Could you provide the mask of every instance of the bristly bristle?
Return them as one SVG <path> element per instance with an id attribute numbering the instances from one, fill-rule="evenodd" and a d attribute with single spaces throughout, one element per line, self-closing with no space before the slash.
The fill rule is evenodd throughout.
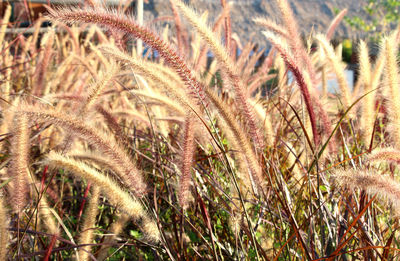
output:
<path id="1" fill-rule="evenodd" d="M 259 17 L 254 19 L 254 22 L 264 27 L 268 30 L 281 37 L 285 39 L 285 40 L 289 40 L 290 36 L 286 29 L 275 22 L 266 18 Z"/>
<path id="2" fill-rule="evenodd" d="M 398 164 L 400 164 L 400 150 L 395 149 L 390 147 L 386 147 L 386 148 L 375 149 L 372 153 L 368 155 L 367 160 L 371 162 L 383 163 L 386 162 L 392 162 Z"/>
<path id="3" fill-rule="evenodd" d="M 348 11 L 347 9 L 343 9 L 343 10 L 339 12 L 329 26 L 327 32 L 326 31 L 326 36 L 327 40 L 331 40 L 337 27 L 338 27 L 340 23 L 343 19 L 347 13 Z"/>
<path id="4" fill-rule="evenodd" d="M 80 109 L 79 114 L 84 114 L 88 110 L 95 104 L 96 104 L 97 100 L 102 92 L 112 81 L 112 80 L 115 76 L 119 70 L 119 68 L 118 64 L 111 64 L 109 69 L 105 72 L 101 78 L 93 84 L 90 87 L 85 101 L 83 101 Z"/>
<path id="5" fill-rule="evenodd" d="M 5 205 L 4 198 L 0 196 L 0 243 L 2 247 L 0 249 L 0 260 L 6 260 L 7 249 L 7 245 L 9 240 L 8 223 L 7 213 L 7 209 Z"/>
<path id="6" fill-rule="evenodd" d="M 105 239 L 103 244 L 98 252 L 97 259 L 100 260 L 104 260 L 107 258 L 109 249 L 112 245 L 114 243 L 117 241 L 116 239 L 119 234 L 123 231 L 123 229 L 127 224 L 130 218 L 129 216 L 124 213 L 120 213 L 117 217 L 117 220 L 112 224 L 110 230 L 109 228 L 110 234 Z"/>
<path id="7" fill-rule="evenodd" d="M 362 108 L 361 127 L 363 131 L 363 137 L 364 143 L 368 146 L 370 142 L 372 133 L 373 133 L 375 108 L 375 93 L 373 92 L 368 94 L 367 93 L 372 91 L 372 85 L 371 66 L 369 56 L 369 51 L 367 45 L 364 41 L 360 41 L 359 48 L 360 74 L 359 78 L 362 82 L 364 87 L 363 93 L 368 95 L 364 98 L 364 103 L 362 104 Z"/>
<path id="8" fill-rule="evenodd" d="M 83 163 L 64 156 L 58 153 L 52 152 L 47 155 L 46 159 L 43 163 L 54 169 L 63 168 L 68 171 L 77 176 L 86 179 L 102 189 L 102 190 L 108 197 L 112 203 L 118 206 L 134 219 L 138 220 L 146 218 L 150 222 L 155 222 L 148 218 L 146 212 L 143 208 L 142 204 L 136 199 L 132 197 L 129 193 L 125 191 L 113 180 L 103 174 Z M 153 237 L 155 235 L 149 235 Z"/>
<path id="9" fill-rule="evenodd" d="M 36 68 L 35 74 L 36 82 L 34 86 L 33 94 L 39 97 L 40 97 L 44 88 L 43 88 L 45 81 L 46 71 L 48 70 L 47 66 L 51 66 L 50 62 L 53 54 L 53 51 L 52 46 L 54 42 L 55 34 L 54 30 L 50 30 L 43 38 L 41 43 L 42 47 L 44 50 L 42 57 L 42 58 Z"/>
<path id="10" fill-rule="evenodd" d="M 194 131 L 195 124 L 194 119 L 192 114 L 188 114 L 185 119 L 184 127 L 183 144 L 183 155 L 181 161 L 181 175 L 179 183 L 178 196 L 179 202 L 183 209 L 186 209 L 188 206 L 188 201 L 190 192 L 191 172 L 195 150 L 195 141 L 194 137 L 195 129 Z"/>
<path id="11" fill-rule="evenodd" d="M 282 15 L 281 16 L 287 31 L 290 37 L 288 43 L 295 59 L 298 63 L 301 70 L 304 66 L 306 70 L 307 70 L 313 84 L 316 82 L 316 77 L 315 72 L 310 59 L 305 48 L 304 47 L 300 36 L 300 32 L 292 10 L 289 5 L 288 0 L 275 0 Z"/>
<path id="12" fill-rule="evenodd" d="M 92 190 L 91 196 L 89 200 L 88 205 L 84 214 L 85 215 L 84 220 L 81 231 L 81 234 L 79 240 L 79 244 L 87 245 L 81 248 L 80 247 L 79 256 L 80 260 L 90 260 L 89 255 L 91 249 L 91 245 L 93 242 L 96 223 L 96 217 L 99 211 L 99 206 L 98 208 L 100 193 L 100 187 L 94 186 Z"/>
<path id="13" fill-rule="evenodd" d="M 338 84 L 341 92 L 342 98 L 342 102 L 345 109 L 349 108 L 352 102 L 350 92 L 350 88 L 348 85 L 345 74 L 344 73 L 344 69 L 341 61 L 336 55 L 331 44 L 330 44 L 325 36 L 321 35 L 317 35 L 316 39 L 317 39 L 320 45 L 320 48 L 323 48 L 324 52 L 325 52 L 326 56 L 330 62 L 333 69 L 337 77 Z M 351 114 L 350 114 L 351 119 L 355 115 Z"/>
<path id="14" fill-rule="evenodd" d="M 229 128 L 229 132 L 233 134 L 230 140 L 235 149 L 237 149 L 241 155 L 238 158 L 241 165 L 247 166 L 250 171 L 253 180 L 257 188 L 256 190 L 264 190 L 265 180 L 263 175 L 261 166 L 253 149 L 250 140 L 239 124 L 238 124 L 231 111 L 232 110 L 227 109 L 229 106 L 221 100 L 219 96 L 213 91 L 208 89 L 206 92 L 207 96 L 215 107 L 218 112 L 221 116 L 223 120 Z M 246 179 L 245 176 L 241 178 Z M 244 162 L 241 160 L 244 159 Z"/>
<path id="15" fill-rule="evenodd" d="M 267 38 L 279 52 L 283 59 L 285 63 L 290 69 L 293 73 L 299 87 L 304 98 L 309 116 L 312 128 L 314 142 L 316 146 L 321 142 L 319 134 L 317 130 L 316 116 L 313 103 L 311 99 L 310 90 L 310 86 L 307 85 L 304 73 L 302 71 L 299 67 L 298 64 L 292 55 L 284 45 L 284 41 L 280 41 L 280 38 L 269 32 L 264 32 L 264 34 Z"/>
<path id="16" fill-rule="evenodd" d="M 396 34 L 394 34 L 389 37 L 385 37 L 383 41 L 383 46 L 386 58 L 385 76 L 387 83 L 387 91 L 389 103 L 389 114 L 392 127 L 393 140 L 396 149 L 400 149 L 400 91 L 399 85 L 400 83 L 399 71 L 397 61 L 397 54 L 398 44 L 395 39 Z"/>
<path id="17" fill-rule="evenodd" d="M 27 203 L 28 183 L 28 178 L 29 174 L 28 172 L 29 164 L 28 166 L 29 158 L 30 144 L 29 140 L 30 132 L 28 118 L 25 114 L 17 113 L 14 123 L 14 128 L 13 138 L 11 142 L 11 154 L 12 158 L 11 163 L 9 167 L 9 175 L 12 180 L 13 185 L 12 196 L 14 202 L 13 206 L 15 213 L 20 213 L 23 209 Z"/>
<path id="18" fill-rule="evenodd" d="M 332 177 L 338 185 L 349 188 L 353 189 L 358 188 L 364 190 L 372 196 L 376 194 L 383 198 L 387 199 L 394 207 L 397 215 L 400 215 L 400 183 L 390 177 L 383 175 L 372 170 L 365 170 L 359 169 L 357 170 L 338 170 L 334 173 Z"/>
<path id="19" fill-rule="evenodd" d="M 225 85 L 232 86 L 238 102 L 238 107 L 248 126 L 248 131 L 251 138 L 255 143 L 257 150 L 261 152 L 264 147 L 264 138 L 256 121 L 255 113 L 248 100 L 247 93 L 245 89 L 244 84 L 238 73 L 238 69 L 235 64 L 230 58 L 229 52 L 227 50 L 218 39 L 220 39 L 215 34 L 198 16 L 194 11 L 179 0 L 173 0 L 178 8 L 195 29 L 199 32 L 202 37 L 208 44 L 215 55 L 222 71 L 223 83 Z M 226 90 L 230 89 L 225 87 Z"/>
<path id="20" fill-rule="evenodd" d="M 101 46 L 100 50 L 105 53 L 105 55 L 109 56 L 115 59 L 124 64 L 131 66 L 134 71 L 150 79 L 156 83 L 164 87 L 169 96 L 173 97 L 177 102 L 187 110 L 187 112 L 194 110 L 200 112 L 198 106 L 195 102 L 196 100 L 191 99 L 189 95 L 182 91 L 181 84 L 183 80 L 173 78 L 176 75 L 169 75 L 172 77 L 167 77 L 159 71 L 162 69 L 158 67 L 152 69 L 153 64 L 141 59 L 133 57 L 125 53 L 114 47 L 110 46 Z"/>
<path id="21" fill-rule="evenodd" d="M 143 180 L 142 173 L 137 168 L 125 151 L 111 136 L 97 130 L 74 116 L 68 115 L 56 110 L 48 108 L 42 108 L 39 106 L 35 106 L 26 104 L 18 109 L 18 113 L 25 115 L 39 122 L 45 122 L 50 123 L 67 128 L 71 132 L 78 135 L 89 143 L 94 146 L 108 157 L 114 170 L 131 190 L 138 196 L 143 196 L 147 189 L 147 186 Z"/>
<path id="22" fill-rule="evenodd" d="M 160 56 L 164 58 L 166 62 L 174 68 L 190 90 L 192 91 L 194 98 L 198 100 L 200 104 L 207 106 L 204 93 L 204 86 L 196 80 L 194 75 L 182 58 L 178 55 L 168 43 L 164 41 L 157 35 L 148 29 L 138 25 L 133 18 L 128 17 L 124 14 L 118 13 L 117 12 L 99 8 L 97 9 L 87 8 L 83 10 L 79 9 L 63 8 L 65 9 L 48 9 L 49 13 L 49 18 L 69 23 L 92 23 L 112 29 L 112 30 L 121 31 L 130 35 L 136 38 L 142 39 L 144 43 L 148 45 L 159 52 Z"/>

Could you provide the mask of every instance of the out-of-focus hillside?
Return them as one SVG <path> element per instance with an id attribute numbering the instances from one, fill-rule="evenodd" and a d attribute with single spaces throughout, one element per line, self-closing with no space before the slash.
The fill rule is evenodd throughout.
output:
<path id="1" fill-rule="evenodd" d="M 349 17 L 354 15 L 363 16 L 362 7 L 367 1 L 355 0 L 289 0 L 297 19 L 299 26 L 303 33 L 309 32 L 313 29 L 318 32 L 323 32 L 329 25 L 335 15 L 334 8 L 342 9 L 347 8 Z M 233 31 L 237 33 L 241 39 L 245 40 L 252 39 L 262 45 L 265 41 L 260 33 L 258 33 L 261 28 L 257 27 L 252 21 L 253 17 L 265 16 L 277 21 L 279 21 L 280 13 L 273 0 L 232 0 L 233 7 L 231 13 Z M 149 0 L 145 7 L 147 20 L 158 16 L 172 15 L 169 0 Z M 220 0 L 188 0 L 188 2 L 200 12 L 208 9 L 210 20 L 214 19 L 221 11 Z M 337 31 L 336 36 L 353 38 L 357 36 L 354 32 L 352 32 L 349 26 L 343 22 Z"/>

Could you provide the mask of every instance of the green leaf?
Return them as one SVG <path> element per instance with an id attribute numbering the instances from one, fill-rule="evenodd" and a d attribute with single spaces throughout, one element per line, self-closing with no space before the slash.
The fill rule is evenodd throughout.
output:
<path id="1" fill-rule="evenodd" d="M 196 233 L 192 231 L 188 231 L 187 234 L 190 239 L 192 243 L 196 243 L 200 242 L 200 239 L 198 238 Z"/>
<path id="2" fill-rule="evenodd" d="M 137 239 L 141 237 L 141 233 L 138 231 L 134 230 L 130 230 L 129 234 L 131 235 L 129 236 L 135 237 L 133 238 Z"/>
<path id="3" fill-rule="evenodd" d="M 319 188 L 321 191 L 326 192 L 328 191 L 325 185 L 320 185 Z"/>

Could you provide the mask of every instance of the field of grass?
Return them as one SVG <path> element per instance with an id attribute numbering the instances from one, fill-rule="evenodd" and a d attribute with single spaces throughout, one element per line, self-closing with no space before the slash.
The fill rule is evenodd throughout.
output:
<path id="1" fill-rule="evenodd" d="M 210 21 L 206 13 L 198 14 L 179 0 L 170 0 L 174 16 L 157 18 L 142 26 L 121 7 L 115 10 L 106 9 L 91 1 L 79 8 L 48 9 L 48 13 L 33 24 L 33 34 L 5 34 L 11 12 L 6 10 L 0 27 L 0 102 L 1 110 L 0 133 L 0 260 L 398 260 L 400 252 L 399 230 L 400 196 L 399 170 L 400 156 L 400 79 L 398 61 L 400 29 L 381 39 L 379 53 L 372 60 L 366 41 L 357 42 L 359 67 L 358 76 L 353 88 L 347 84 L 341 46 L 332 46 L 330 41 L 344 14 L 340 12 L 327 30 L 302 37 L 287 0 L 274 0 L 281 13 L 281 21 L 277 22 L 260 17 L 254 19 L 254 33 L 264 35 L 266 43 L 274 46 L 268 54 L 251 43 L 241 42 L 230 22 L 229 9 L 234 6 L 221 0 L 222 11 L 215 21 Z M 327 91 L 327 82 L 336 78 L 340 91 L 334 94 Z M 42 34 L 40 26 L 46 19 L 53 25 Z"/>

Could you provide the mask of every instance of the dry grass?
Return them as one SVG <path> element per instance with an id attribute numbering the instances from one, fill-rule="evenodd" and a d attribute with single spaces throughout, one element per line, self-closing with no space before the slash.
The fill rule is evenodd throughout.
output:
<path id="1" fill-rule="evenodd" d="M 397 260 L 400 243 L 397 239 L 398 222 L 396 216 L 400 194 L 398 175 L 400 131 L 398 44 L 397 32 L 383 39 L 377 60 L 370 59 L 366 42 L 359 43 L 360 76 L 352 92 L 346 82 L 340 47 L 334 48 L 329 42 L 345 11 L 338 15 L 324 34 L 310 35 L 318 50 L 312 50 L 303 42 L 287 0 L 275 0 L 283 23 L 257 17 L 255 32 L 264 34 L 274 49 L 264 58 L 264 50 L 256 50 L 254 43 L 241 43 L 231 26 L 229 11 L 235 6 L 221 0 L 221 15 L 210 25 L 206 14 L 198 14 L 179 0 L 171 0 L 174 28 L 162 27 L 163 16 L 152 22 L 163 33 L 162 37 L 126 14 L 124 5 L 115 11 L 104 9 L 94 2 L 79 9 L 49 9 L 48 19 L 55 25 L 45 33 L 39 32 L 41 20 L 36 22 L 33 35 L 6 35 L 2 33 L 9 24 L 10 10 L 6 11 L 0 30 L 1 65 L 0 76 L 1 136 L 0 259 L 89 260 L 258 260 Z M 331 76 L 339 82 L 340 92 L 335 96 L 326 91 L 326 82 Z M 145 56 L 135 48 L 138 38 L 149 48 Z M 207 51 L 214 53 L 214 59 L 207 63 Z M 294 76 L 294 82 L 289 82 L 288 71 Z M 186 28 L 183 19 L 190 21 Z"/>

